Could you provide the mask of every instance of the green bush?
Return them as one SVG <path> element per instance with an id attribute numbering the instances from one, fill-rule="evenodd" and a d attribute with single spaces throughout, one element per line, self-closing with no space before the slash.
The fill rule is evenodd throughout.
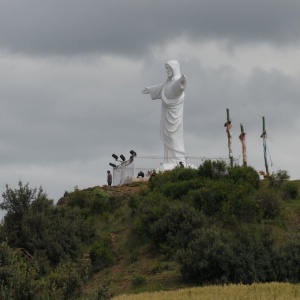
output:
<path id="1" fill-rule="evenodd" d="M 217 161 L 205 160 L 204 163 L 199 166 L 198 174 L 202 177 L 205 177 L 211 179 L 218 180 L 223 178 L 226 177 L 226 176 L 228 172 L 228 168 L 225 162 L 223 161 Z"/>
<path id="2" fill-rule="evenodd" d="M 115 293 L 114 292 L 110 290 L 109 284 L 108 282 L 104 282 L 93 294 L 92 297 L 88 297 L 88 299 L 86 300 L 108 300 L 112 299 L 115 295 Z"/>
<path id="3" fill-rule="evenodd" d="M 188 168 L 182 168 L 178 167 L 170 171 L 166 171 L 162 173 L 158 173 L 149 180 L 148 186 L 151 191 L 155 191 L 160 190 L 160 189 L 164 184 L 175 183 L 181 181 L 187 181 L 194 180 L 198 177 L 198 171 L 194 169 Z"/>
<path id="4" fill-rule="evenodd" d="M 181 266 L 181 272 L 184 278 L 186 279 L 195 281 L 199 283 L 227 283 L 231 270 L 231 263 L 234 258 L 234 254 L 231 249 L 232 247 L 232 243 L 229 235 L 225 235 L 224 232 L 216 228 L 211 228 L 207 229 L 202 228 L 194 232 L 194 236 L 191 240 L 186 249 L 178 251 L 178 259 Z"/>
<path id="5" fill-rule="evenodd" d="M 58 206 L 54 207 L 51 207 L 43 213 L 35 213 L 31 211 L 23 217 L 22 226 L 22 234 L 21 238 L 23 247 L 33 255 L 38 256 L 46 256 L 51 265 L 56 265 L 66 260 L 75 260 L 82 255 L 81 251 L 82 243 L 90 243 L 95 236 L 95 226 L 83 218 L 79 209 L 72 208 L 64 206 Z"/>
<path id="6" fill-rule="evenodd" d="M 258 189 L 260 184 L 260 180 L 258 172 L 253 168 L 249 166 L 245 167 L 246 166 L 236 166 L 228 169 L 228 178 L 232 179 L 233 180 L 235 184 L 246 184 Z"/>
<path id="7" fill-rule="evenodd" d="M 298 185 L 294 182 L 288 181 L 283 186 L 283 192 L 285 196 L 285 198 L 289 199 L 296 199 L 298 195 L 299 191 Z"/>
<path id="8" fill-rule="evenodd" d="M 32 262 L 22 256 L 22 253 L 23 252 L 11 249 L 6 243 L 1 243 L 0 246 L 0 298 L 10 300 L 27 300 L 38 299 L 37 295 L 38 289 L 38 283 L 37 279 L 39 270 L 36 262 Z"/>
<path id="9" fill-rule="evenodd" d="M 140 275 L 134 275 L 131 281 L 132 287 L 135 288 L 140 287 L 146 284 L 146 278 L 144 276 Z"/>
<path id="10" fill-rule="evenodd" d="M 269 186 L 272 187 L 280 187 L 289 180 L 290 176 L 289 177 L 288 171 L 284 170 L 278 170 L 275 174 L 274 172 L 267 177 L 269 182 Z"/>
<path id="11" fill-rule="evenodd" d="M 161 194 L 153 192 L 143 197 L 141 197 L 139 202 L 138 207 L 135 211 L 136 216 L 133 221 L 133 225 L 132 230 L 133 234 L 138 238 L 140 242 L 144 242 L 150 238 L 150 225 L 161 218 L 167 211 L 169 204 L 168 205 L 169 200 Z"/>
<path id="12" fill-rule="evenodd" d="M 93 198 L 92 192 L 91 191 L 81 190 L 79 188 L 75 187 L 73 192 L 69 193 L 68 196 L 68 200 L 69 198 L 68 204 L 69 206 L 74 207 L 76 206 L 82 209 L 87 208 L 90 206 L 91 199 Z"/>
<path id="13" fill-rule="evenodd" d="M 157 173 L 149 179 L 148 186 L 150 190 L 151 191 L 155 191 L 160 188 L 163 184 L 171 182 L 174 182 L 174 172 L 170 171 L 165 171 L 164 173 L 160 173 L 162 172 Z"/>
<path id="14" fill-rule="evenodd" d="M 190 240 L 193 230 L 200 228 L 204 225 L 206 221 L 204 215 L 198 212 L 192 207 L 184 203 L 178 202 L 172 203 L 171 201 L 166 208 L 165 214 L 151 224 L 149 230 L 150 232 L 151 240 L 156 244 L 163 250 L 165 254 L 172 255 L 179 249 L 185 248 Z"/>
<path id="15" fill-rule="evenodd" d="M 258 193 L 257 197 L 257 201 L 259 208 L 260 209 L 262 213 L 264 218 L 269 219 L 273 219 L 278 216 L 279 216 L 282 210 L 282 198 L 281 194 L 277 191 L 272 189 L 265 189 L 267 190 L 262 190 Z"/>
<path id="16" fill-rule="evenodd" d="M 216 181 L 210 180 L 212 181 L 206 181 L 203 187 L 199 189 L 194 192 L 190 192 L 190 198 L 194 202 L 194 206 L 199 209 L 203 211 L 206 215 L 211 215 L 222 212 L 222 206 L 224 202 L 228 201 L 230 194 L 234 191 L 235 187 L 232 182 L 224 180 L 220 180 Z"/>
<path id="17" fill-rule="evenodd" d="M 298 237 L 294 236 L 286 240 L 284 244 L 279 247 L 276 251 L 274 256 L 273 263 L 275 268 L 275 272 L 277 277 L 277 281 L 298 283 L 300 280 L 300 243 Z"/>
<path id="18" fill-rule="evenodd" d="M 95 242 L 92 247 L 90 251 L 90 257 L 92 265 L 92 268 L 93 272 L 97 272 L 112 265 L 115 255 L 113 248 L 113 246 L 110 238 L 108 237 L 106 238 L 102 238 L 102 239 Z"/>
<path id="19" fill-rule="evenodd" d="M 178 252 L 178 259 L 181 266 L 181 272 L 184 278 L 203 284 L 229 283 L 241 283 L 250 284 L 254 282 L 267 282 L 276 280 L 276 275 L 274 271 L 273 262 L 274 257 L 273 252 L 273 243 L 270 231 L 257 227 L 242 226 L 233 232 L 215 227 L 203 228 L 194 232 L 194 236 L 191 240 L 186 249 Z"/>
<path id="20" fill-rule="evenodd" d="M 241 202 L 239 206 L 239 210 L 237 210 L 237 215 L 239 219 L 240 220 L 247 223 L 252 223 L 260 221 L 262 217 L 261 214 L 260 208 L 258 204 L 254 195 L 248 195 L 250 196 L 243 197 Z"/>
<path id="21" fill-rule="evenodd" d="M 189 180 L 179 181 L 174 183 L 172 182 L 166 183 L 159 188 L 158 191 L 162 193 L 164 195 L 168 197 L 170 197 L 174 199 L 180 199 L 190 191 L 190 190 L 198 188 L 204 185 L 198 180 L 193 180 Z"/>
<path id="22" fill-rule="evenodd" d="M 56 294 L 55 300 L 58 296 L 60 300 L 61 299 L 74 299 L 74 295 L 78 297 L 81 293 L 81 289 L 85 281 L 87 281 L 89 273 L 89 268 L 87 265 L 85 270 L 81 269 L 84 267 L 78 264 L 74 263 L 66 263 L 64 264 L 59 264 L 56 269 L 52 272 L 46 277 L 41 286 L 43 295 L 46 300 L 50 296 L 52 300 L 53 294 Z"/>
<path id="23" fill-rule="evenodd" d="M 197 178 L 198 176 L 198 171 L 196 169 L 186 168 L 178 168 L 177 171 L 177 180 L 179 181 L 192 180 Z"/>

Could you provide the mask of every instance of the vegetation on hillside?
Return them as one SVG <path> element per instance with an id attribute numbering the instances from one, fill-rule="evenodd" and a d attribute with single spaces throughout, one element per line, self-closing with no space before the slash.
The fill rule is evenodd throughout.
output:
<path id="1" fill-rule="evenodd" d="M 69 192 L 55 205 L 41 188 L 33 189 L 19 181 L 18 189 L 11 189 L 8 185 L 2 196 L 3 200 L 0 207 L 7 211 L 0 227 L 0 292 L 2 299 L 79 299 L 102 300 L 111 298 L 114 294 L 108 286 L 107 278 L 113 281 L 112 285 L 117 283 L 116 275 L 126 268 L 131 275 L 131 291 L 144 291 L 149 277 L 171 271 L 178 267 L 182 285 L 193 285 L 272 282 L 299 282 L 300 270 L 299 210 L 298 185 L 289 179 L 287 171 L 280 170 L 261 181 L 258 174 L 252 167 L 239 167 L 229 168 L 223 161 L 206 161 L 197 169 L 179 168 L 156 175 L 136 193 L 116 193 L 120 190 L 115 187 L 102 188 L 98 187 Z M 143 274 L 137 273 L 136 267 L 140 260 L 146 266 L 143 255 L 158 257 Z M 121 287 L 119 293 L 125 290 L 124 282 L 129 280 L 118 274 Z M 154 289 L 165 289 L 162 284 Z"/>

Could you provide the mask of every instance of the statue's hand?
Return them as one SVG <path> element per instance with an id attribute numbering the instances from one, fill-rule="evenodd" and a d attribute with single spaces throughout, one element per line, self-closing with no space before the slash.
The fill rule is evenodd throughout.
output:
<path id="1" fill-rule="evenodd" d="M 150 93 L 149 89 L 145 87 L 142 91 L 143 94 L 149 94 Z"/>
<path id="2" fill-rule="evenodd" d="M 184 74 L 183 73 L 180 79 L 181 84 L 185 84 L 186 82 L 186 78 Z"/>

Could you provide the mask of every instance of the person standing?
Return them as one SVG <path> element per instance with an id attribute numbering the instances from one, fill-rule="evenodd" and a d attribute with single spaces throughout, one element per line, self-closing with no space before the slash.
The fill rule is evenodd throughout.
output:
<path id="1" fill-rule="evenodd" d="M 110 187 L 112 184 L 112 175 L 108 169 L 107 174 L 107 182 Z"/>

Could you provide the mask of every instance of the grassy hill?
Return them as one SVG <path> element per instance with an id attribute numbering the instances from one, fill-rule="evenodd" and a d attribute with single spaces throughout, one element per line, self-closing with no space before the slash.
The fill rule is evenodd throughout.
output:
<path id="1" fill-rule="evenodd" d="M 114 295 L 162 291 L 173 291 L 186 288 L 189 296 L 192 287 L 221 285 L 244 284 L 275 282 L 298 283 L 300 278 L 300 242 L 299 238 L 300 216 L 299 181 L 290 181 L 287 172 L 280 171 L 261 181 L 256 171 L 250 167 L 229 168 L 221 162 L 207 161 L 198 170 L 178 169 L 155 176 L 149 183 L 142 182 L 118 187 L 98 186 L 83 190 L 70 191 L 54 205 L 41 190 L 37 191 L 21 184 L 17 190 L 7 189 L 2 207 L 8 211 L 0 230 L 0 292 L 8 299 L 73 299 L 100 300 L 109 299 Z M 274 297 L 281 299 L 278 294 L 272 293 Z M 15 273 L 6 273 L 14 269 Z M 295 287 L 295 295 L 299 292 Z M 274 285 L 274 291 L 279 287 Z"/>
<path id="2" fill-rule="evenodd" d="M 117 254 L 117 258 L 113 266 L 95 274 L 88 284 L 83 288 L 87 293 L 99 286 L 105 277 L 110 283 L 110 288 L 117 294 L 132 293 L 149 292 L 165 290 L 174 290 L 193 286 L 198 283 L 185 280 L 180 271 L 180 267 L 179 263 L 158 249 L 157 246 L 148 242 L 140 244 L 132 235 L 133 224 L 132 213 L 132 208 L 128 207 L 128 203 L 134 197 L 138 198 L 146 194 L 149 189 L 147 182 L 119 187 L 102 187 L 112 193 L 122 194 L 123 192 L 125 196 L 121 210 L 116 212 L 104 221 L 99 221 L 98 225 L 101 232 L 111 233 L 115 250 Z M 268 218 L 263 221 L 272 225 L 273 233 L 280 239 L 285 238 L 287 231 L 292 232 L 297 232 L 300 224 L 300 202 L 298 196 L 293 199 L 290 198 L 284 202 L 284 208 L 276 218 Z M 269 180 L 264 180 L 260 182 L 262 190 L 269 190 Z M 293 181 L 299 190 L 300 185 L 300 181 Z M 268 205 L 272 208 L 272 204 Z"/>
<path id="3" fill-rule="evenodd" d="M 141 245 L 137 239 L 131 236 L 132 225 L 131 210 L 128 206 L 128 201 L 135 193 L 139 193 L 144 190 L 148 189 L 148 183 L 136 183 L 118 187 L 113 187 L 103 186 L 102 189 L 112 195 L 117 195 L 123 197 L 123 204 L 118 211 L 104 219 L 97 220 L 97 227 L 101 235 L 110 235 L 116 255 L 116 260 L 112 266 L 101 271 L 94 275 L 88 283 L 84 286 L 84 290 L 87 294 L 96 289 L 103 283 L 103 279 L 107 280 L 110 284 L 110 289 L 117 294 L 148 291 L 167 290 L 171 290 L 188 286 L 181 276 L 178 263 L 168 259 L 163 255 L 159 254 L 157 250 L 151 245 L 147 243 Z"/>

